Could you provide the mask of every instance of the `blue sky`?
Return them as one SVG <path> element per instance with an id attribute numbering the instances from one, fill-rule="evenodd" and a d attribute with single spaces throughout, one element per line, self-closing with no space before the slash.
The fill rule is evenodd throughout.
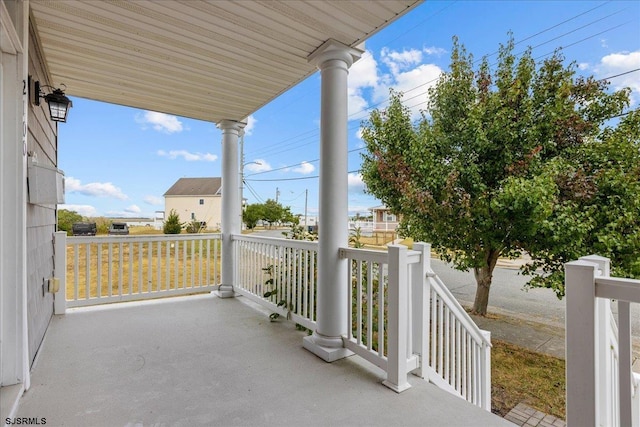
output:
<path id="1" fill-rule="evenodd" d="M 349 214 L 363 213 L 380 202 L 366 193 L 358 172 L 363 144 L 359 136 L 360 125 L 372 109 L 384 107 L 390 88 L 404 92 L 406 104 L 417 116 L 426 103 L 426 90 L 448 66 L 452 37 L 456 35 L 475 58 L 493 54 L 512 30 L 518 53 L 532 45 L 535 58 L 542 59 L 561 46 L 568 61 L 574 61 L 582 74 L 605 78 L 640 68 L 640 1 L 428 1 L 367 41 L 365 54 L 349 71 Z M 211 123 L 76 98 L 72 98 L 74 104 L 67 123 L 59 125 L 59 167 L 66 175 L 66 204 L 59 206 L 87 216 L 153 217 L 155 211 L 164 211 L 163 195 L 179 177 L 221 176 L 221 132 Z M 243 194 L 250 204 L 276 198 L 295 213 L 304 214 L 305 194 L 308 190 L 308 215 L 315 216 L 318 211 L 319 106 L 320 78 L 317 73 L 250 116 L 244 141 L 246 189 Z M 640 70 L 611 79 L 611 88 L 632 87 L 633 109 L 640 103 Z"/>

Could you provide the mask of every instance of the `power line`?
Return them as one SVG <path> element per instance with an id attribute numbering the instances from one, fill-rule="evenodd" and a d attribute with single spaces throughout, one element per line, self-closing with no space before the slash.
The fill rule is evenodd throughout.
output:
<path id="1" fill-rule="evenodd" d="M 319 178 L 319 175 L 313 175 L 315 176 L 303 177 L 291 178 L 269 179 L 250 179 L 245 181 L 262 182 L 267 182 L 286 181 L 290 181 L 303 180 L 314 179 Z M 361 172 L 360 168 L 357 170 L 347 171 L 348 174 Z"/>
<path id="2" fill-rule="evenodd" d="M 305 139 L 316 137 L 319 130 L 315 129 L 300 134 L 287 139 L 281 142 L 292 141 L 287 144 L 276 144 L 271 148 L 264 148 L 255 152 L 252 156 L 264 155 L 268 153 L 271 155 L 282 153 L 291 149 L 282 147 L 296 147 L 296 148 L 315 143 L 316 140 L 303 144 L 299 143 Z M 607 4 L 606 2 L 580 13 L 570 18 L 546 28 L 515 43 L 517 45 L 529 40 L 596 10 Z M 595 20 L 537 45 L 533 48 L 537 48 L 553 41 L 571 34 L 596 23 L 604 20 L 625 10 L 622 9 Z M 630 22 L 626 22 L 582 39 L 563 47 L 565 49 L 607 32 L 613 30 L 629 23 Z M 351 117 L 368 112 L 385 103 L 389 100 L 386 99 L 378 103 L 373 104 L 362 110 L 348 116 Z M 405 95 L 408 93 L 435 82 L 436 78 L 405 91 Z M 411 31 L 428 19 L 443 11 L 454 4 L 453 3 L 441 9 L 435 14 L 428 17 L 421 23 L 407 30 L 403 35 Z M 405 98 L 405 101 L 413 99 L 423 95 L 428 91 L 423 91 L 409 98 Z M 535 59 L 549 55 L 554 52 L 550 52 Z M 487 56 L 494 56 L 495 52 Z M 360 125 L 359 123 L 354 127 L 356 128 Z M 309 137 L 300 139 L 306 135 Z M 423 102 L 416 105 L 424 104 Z M 287 167 L 277 169 L 280 170 Z"/>
<path id="3" fill-rule="evenodd" d="M 321 159 L 313 159 L 315 160 L 306 161 L 302 161 L 302 162 L 291 165 L 285 166 L 279 168 L 273 169 L 266 171 L 257 172 L 252 174 L 245 175 L 245 177 L 248 177 L 277 171 L 290 168 L 293 167 L 300 166 L 305 163 L 314 163 L 319 161 Z M 350 153 L 363 150 L 365 148 L 363 147 L 359 148 L 353 149 L 352 150 L 348 150 L 347 153 Z"/>

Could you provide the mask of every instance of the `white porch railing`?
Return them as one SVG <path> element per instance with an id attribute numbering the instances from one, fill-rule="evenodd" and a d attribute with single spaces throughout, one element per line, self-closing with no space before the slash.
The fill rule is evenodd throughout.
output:
<path id="1" fill-rule="evenodd" d="M 317 242 L 239 235 L 233 235 L 235 249 L 236 269 L 234 291 L 264 306 L 273 312 L 292 320 L 308 329 L 315 330 L 316 308 L 317 253 L 318 247 Z"/>
<path id="2" fill-rule="evenodd" d="M 415 243 L 413 252 L 401 245 L 390 245 L 388 254 L 381 252 L 352 249 L 341 249 L 341 256 L 348 259 L 350 267 L 349 279 L 351 283 L 348 334 L 345 338 L 345 347 L 387 371 L 388 376 L 385 385 L 399 392 L 408 388 L 407 374 L 411 372 L 434 383 L 443 389 L 489 411 L 491 407 L 491 390 L 490 333 L 479 329 L 470 317 L 430 268 L 430 244 Z"/>
<path id="3" fill-rule="evenodd" d="M 610 259 L 597 256 L 589 256 L 565 265 L 566 317 L 567 405 L 567 425 L 572 426 L 640 426 L 640 374 L 632 373 L 630 303 L 640 303 L 640 280 L 614 278 L 610 276 Z M 617 300 L 618 308 L 617 322 L 611 310 L 611 300 Z"/>
<path id="4" fill-rule="evenodd" d="M 56 313 L 64 312 L 63 301 L 66 308 L 163 297 L 213 291 L 217 289 L 220 281 L 220 234 L 113 236 L 69 237 L 63 232 L 57 232 L 55 256 L 56 276 L 60 283 L 60 288 L 56 294 Z"/>

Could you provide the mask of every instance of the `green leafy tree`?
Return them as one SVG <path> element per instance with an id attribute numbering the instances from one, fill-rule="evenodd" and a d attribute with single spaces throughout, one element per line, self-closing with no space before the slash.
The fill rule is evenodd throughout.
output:
<path id="1" fill-rule="evenodd" d="M 295 215 L 291 212 L 291 208 L 287 206 L 288 207 L 283 207 L 281 222 L 285 223 L 286 224 L 298 225 L 300 221 L 300 217 Z"/>
<path id="2" fill-rule="evenodd" d="M 180 222 L 180 218 L 176 211 L 172 209 L 163 225 L 163 234 L 180 234 L 184 224 Z"/>
<path id="3" fill-rule="evenodd" d="M 263 218 L 263 204 L 250 204 L 243 210 L 242 217 L 243 221 L 248 229 L 254 229 L 259 221 Z"/>
<path id="4" fill-rule="evenodd" d="M 273 224 L 283 220 L 284 214 L 284 210 L 283 206 L 279 203 L 272 199 L 268 199 L 263 205 L 263 214 L 262 219 L 270 224 L 270 228 Z"/>
<path id="5" fill-rule="evenodd" d="M 68 235 L 72 235 L 72 227 L 73 223 L 82 222 L 83 217 L 75 211 L 68 210 L 64 209 L 60 209 L 57 211 L 58 227 L 58 231 L 66 231 Z"/>
<path id="6" fill-rule="evenodd" d="M 410 112 L 401 102 L 401 94 L 393 93 L 387 110 L 373 112 L 362 130 L 367 151 L 363 156 L 362 175 L 368 189 L 396 214 L 402 214 L 400 233 L 418 240 L 430 241 L 443 258 L 462 270 L 473 270 L 478 286 L 472 310 L 478 314 L 486 314 L 493 271 L 499 257 L 515 258 L 525 250 L 534 257 L 534 267 L 543 267 L 546 274 L 534 278 L 532 284 L 560 288 L 557 282 L 563 263 L 575 257 L 576 253 L 568 248 L 574 245 L 584 255 L 600 247 L 608 257 L 620 239 L 607 245 L 594 246 L 590 231 L 607 226 L 588 214 L 587 206 L 597 211 L 599 201 L 610 193 L 610 188 L 600 188 L 601 198 L 594 198 L 592 186 L 605 181 L 606 172 L 587 164 L 600 155 L 600 166 L 605 167 L 609 157 L 602 141 L 632 144 L 637 155 L 638 134 L 631 124 L 616 128 L 608 128 L 609 119 L 623 113 L 629 102 L 627 90 L 607 93 L 607 82 L 576 77 L 574 63 L 565 67 L 562 55 L 557 52 L 537 67 L 529 49 L 516 59 L 512 38 L 500 48 L 497 66 L 493 72 L 486 57 L 474 71 L 472 56 L 454 39 L 450 68 L 430 91 L 427 109 L 420 121 L 414 125 Z M 627 211 L 637 202 L 626 200 L 620 207 L 627 215 L 617 229 L 638 232 L 638 210 Z M 613 177 L 620 197 L 630 197 L 623 189 L 632 179 L 626 170 Z M 596 240 L 606 239 L 604 230 Z M 534 273 L 532 267 L 524 272 Z"/>

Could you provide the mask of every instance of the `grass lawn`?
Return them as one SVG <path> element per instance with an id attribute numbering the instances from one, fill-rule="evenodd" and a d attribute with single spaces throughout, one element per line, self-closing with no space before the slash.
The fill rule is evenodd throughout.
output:
<path id="1" fill-rule="evenodd" d="M 513 407 L 522 402 L 540 411 L 560 418 L 565 419 L 565 361 L 561 359 L 534 352 L 527 349 L 497 340 L 492 340 L 493 345 L 491 354 L 492 362 L 492 412 L 502 416 L 506 415 Z"/>

